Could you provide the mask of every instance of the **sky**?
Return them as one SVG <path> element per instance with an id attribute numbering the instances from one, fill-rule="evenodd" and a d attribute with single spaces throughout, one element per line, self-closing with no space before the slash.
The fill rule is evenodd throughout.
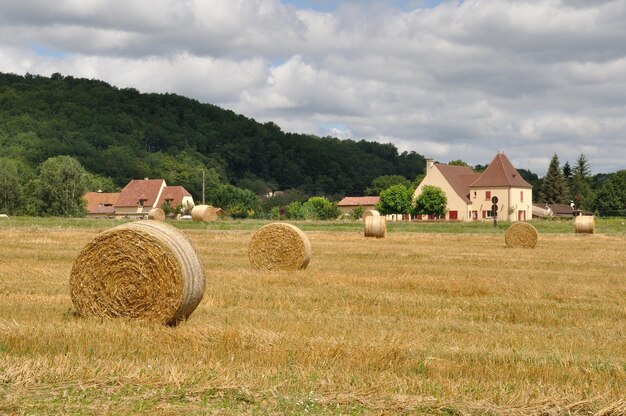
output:
<path id="1" fill-rule="evenodd" d="M 554 153 L 572 166 L 581 153 L 588 158 L 593 173 L 609 173 L 626 167 L 626 0 L 181 0 L 0 0 L 0 71 L 21 74 L 60 74 L 103 80 L 120 88 L 133 87 L 143 92 L 176 93 L 229 109 L 261 122 L 274 121 L 283 131 L 394 143 L 400 151 L 414 151 L 443 163 L 460 159 L 472 164 L 488 164 L 499 150 L 505 153 L 515 166 L 544 175 Z"/>

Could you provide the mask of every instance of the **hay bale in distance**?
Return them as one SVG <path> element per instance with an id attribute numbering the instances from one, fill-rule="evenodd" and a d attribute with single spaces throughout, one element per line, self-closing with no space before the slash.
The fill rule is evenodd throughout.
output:
<path id="1" fill-rule="evenodd" d="M 364 233 L 365 237 L 385 238 L 386 232 L 386 217 L 382 216 L 369 216 L 365 218 Z"/>
<path id="2" fill-rule="evenodd" d="M 283 270 L 292 271 L 306 268 L 312 256 L 312 251 L 310 242 L 305 233 L 295 226 L 287 223 L 273 223 L 264 226 L 257 230 L 253 235 L 248 246 L 248 256 L 251 263 L 256 269 L 265 270 Z"/>
<path id="3" fill-rule="evenodd" d="M 217 210 L 210 205 L 198 205 L 193 208 L 191 212 L 192 220 L 195 222 L 211 222 L 217 220 Z"/>
<path id="4" fill-rule="evenodd" d="M 70 278 L 70 291 L 72 302 L 80 315 L 100 317 L 123 317 L 174 325 L 188 318 L 202 299 L 205 288 L 205 277 L 195 251 L 189 239 L 175 228 L 163 222 L 146 220 L 124 224 L 102 232 L 83 248 L 73 265 Z"/>
<path id="5" fill-rule="evenodd" d="M 148 220 L 164 221 L 166 217 L 164 210 L 160 208 L 154 208 L 150 210 L 148 214 Z"/>
<path id="6" fill-rule="evenodd" d="M 507 247 L 534 248 L 538 240 L 538 234 L 536 229 L 530 224 L 523 222 L 517 222 L 510 226 L 505 235 L 505 242 Z"/>
<path id="7" fill-rule="evenodd" d="M 595 233 L 595 220 L 594 216 L 590 215 L 582 215 L 577 217 L 576 215 L 574 223 L 575 229 L 575 233 L 586 233 L 591 234 Z"/>
<path id="8" fill-rule="evenodd" d="M 376 210 L 366 210 L 363 214 L 363 218 L 370 217 L 370 216 L 374 216 L 376 217 L 380 216 L 380 213 Z"/>

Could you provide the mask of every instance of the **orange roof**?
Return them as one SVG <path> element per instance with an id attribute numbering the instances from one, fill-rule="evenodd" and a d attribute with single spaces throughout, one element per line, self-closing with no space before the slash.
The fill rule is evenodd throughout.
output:
<path id="1" fill-rule="evenodd" d="M 460 198 L 467 202 L 470 202 L 469 195 L 469 188 L 470 184 L 477 180 L 481 173 L 474 173 L 471 167 L 442 164 L 435 164 L 444 177 Z"/>
<path id="2" fill-rule="evenodd" d="M 166 200 L 171 200 L 170 204 L 174 207 L 182 204 L 184 197 L 192 195 L 183 187 L 181 186 L 166 186 L 163 190 L 156 206 L 160 208 Z"/>
<path id="3" fill-rule="evenodd" d="M 117 201 L 115 204 L 116 207 L 135 207 L 139 206 L 139 200 L 143 198 L 145 207 L 153 207 L 161 189 L 165 185 L 165 181 L 162 179 L 143 179 L 141 180 L 131 180 L 121 192 Z"/>
<path id="4" fill-rule="evenodd" d="M 103 213 L 113 211 L 113 205 L 115 205 L 119 197 L 120 193 L 87 192 L 83 197 L 87 203 L 87 213 Z"/>
<path id="5" fill-rule="evenodd" d="M 362 197 L 344 197 L 338 204 L 338 206 L 365 206 L 376 205 L 380 200 L 380 196 L 366 196 Z"/>
<path id="6" fill-rule="evenodd" d="M 526 188 L 532 188 L 532 186 L 524 180 L 506 156 L 502 153 L 498 153 L 493 160 L 479 178 L 475 182 L 470 185 L 473 187 L 508 187 L 510 186 Z"/>

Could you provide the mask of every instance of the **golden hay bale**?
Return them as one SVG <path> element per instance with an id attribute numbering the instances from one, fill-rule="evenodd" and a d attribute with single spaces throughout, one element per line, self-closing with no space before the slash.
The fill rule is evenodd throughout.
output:
<path id="1" fill-rule="evenodd" d="M 217 220 L 217 210 L 210 205 L 198 205 L 194 206 L 191 212 L 192 220 L 196 222 L 211 222 Z"/>
<path id="2" fill-rule="evenodd" d="M 253 266 L 258 269 L 265 270 L 297 270 L 306 268 L 312 256 L 312 251 L 310 242 L 307 236 L 298 228 L 290 224 L 284 223 L 273 223 L 264 226 L 257 230 L 253 235 L 248 246 L 248 256 Z"/>
<path id="3" fill-rule="evenodd" d="M 384 238 L 386 234 L 386 218 L 383 216 L 369 216 L 365 218 L 365 222 L 364 233 L 365 237 L 369 237 Z"/>
<path id="4" fill-rule="evenodd" d="M 576 216 L 574 223 L 575 229 L 575 233 L 587 233 L 591 234 L 595 233 L 595 221 L 594 216 L 590 215 L 584 216 Z"/>
<path id="5" fill-rule="evenodd" d="M 150 210 L 148 214 L 148 220 L 164 221 L 166 217 L 164 210 L 160 208 L 154 208 Z"/>
<path id="6" fill-rule="evenodd" d="M 363 218 L 364 218 L 372 216 L 376 217 L 380 216 L 380 213 L 376 210 L 366 210 L 363 214 Z"/>
<path id="7" fill-rule="evenodd" d="M 538 240 L 538 234 L 536 229 L 530 224 L 523 222 L 517 222 L 510 226 L 505 235 L 505 242 L 507 247 L 511 247 L 534 248 Z"/>
<path id="8" fill-rule="evenodd" d="M 205 277 L 195 251 L 189 239 L 173 227 L 163 222 L 146 220 L 121 225 L 102 232 L 83 248 L 73 265 L 70 280 L 70 292 L 73 304 L 81 316 L 120 317 L 145 320 L 173 325 L 188 318 L 202 299 L 205 288 Z"/>

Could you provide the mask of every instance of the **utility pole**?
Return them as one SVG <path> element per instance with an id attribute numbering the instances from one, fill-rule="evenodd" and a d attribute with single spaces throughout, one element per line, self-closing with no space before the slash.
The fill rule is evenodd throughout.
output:
<path id="1" fill-rule="evenodd" d="M 203 167 L 202 172 L 202 204 L 205 205 L 205 171 Z"/>

